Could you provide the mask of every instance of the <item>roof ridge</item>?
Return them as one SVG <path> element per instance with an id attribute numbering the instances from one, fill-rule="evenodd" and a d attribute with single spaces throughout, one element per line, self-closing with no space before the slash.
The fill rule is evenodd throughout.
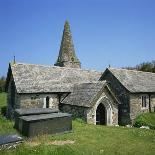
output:
<path id="1" fill-rule="evenodd" d="M 111 67 L 107 69 L 112 70 L 110 69 L 114 70 L 112 69 L 117 70 L 122 70 L 132 72 L 138 72 L 141 73 L 139 72 L 143 73 L 154 74 L 155 76 L 155 73 L 146 71 L 142 71 L 129 69 L 121 68 L 111 68 Z"/>
<path id="2" fill-rule="evenodd" d="M 18 65 L 31 65 L 40 66 L 47 67 L 51 67 L 53 66 L 47 65 L 39 64 L 35 64 L 31 63 L 33 64 L 28 63 L 18 62 L 14 63 L 16 64 L 11 64 L 10 62 L 11 66 Z M 53 67 L 57 67 L 58 66 L 54 66 Z"/>
<path id="3" fill-rule="evenodd" d="M 95 81 L 89 82 L 77 83 L 73 84 L 73 86 L 76 85 L 88 84 L 92 84 L 103 83 L 103 84 L 106 83 L 106 80 L 102 80 L 104 81 Z"/>
<path id="4" fill-rule="evenodd" d="M 9 63 L 12 65 L 10 66 L 19 65 L 30 65 L 39 66 L 53 68 L 65 69 L 72 70 L 79 70 L 91 72 L 97 72 L 102 74 L 103 72 L 95 70 L 84 69 L 80 68 L 76 68 L 62 67 L 50 65 L 36 64 L 25 63 L 19 62 L 14 63 L 16 64 Z"/>

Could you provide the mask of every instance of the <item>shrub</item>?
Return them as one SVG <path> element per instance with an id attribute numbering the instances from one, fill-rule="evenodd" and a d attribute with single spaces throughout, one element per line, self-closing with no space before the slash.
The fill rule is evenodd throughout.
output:
<path id="1" fill-rule="evenodd" d="M 155 131 L 155 112 L 151 113 L 144 113 L 137 116 L 134 122 L 134 125 L 135 127 L 148 126 L 151 128 L 149 129 L 154 129 Z"/>

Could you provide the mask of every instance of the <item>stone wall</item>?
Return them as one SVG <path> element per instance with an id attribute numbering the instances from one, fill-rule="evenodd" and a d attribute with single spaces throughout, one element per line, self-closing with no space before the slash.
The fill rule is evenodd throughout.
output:
<path id="1" fill-rule="evenodd" d="M 72 39 L 72 37 L 69 24 L 70 23 L 66 22 L 64 28 L 61 44 L 59 54 L 57 61 L 55 65 L 58 66 L 62 67 L 77 68 L 81 68 L 81 66 L 80 62 L 75 53 L 74 47 Z"/>
<path id="2" fill-rule="evenodd" d="M 18 101 L 18 95 L 16 91 L 15 84 L 12 76 L 11 75 L 10 80 L 8 84 L 7 99 L 7 108 L 6 117 L 10 119 L 12 119 L 14 115 L 14 109 L 17 108 L 18 108 L 18 103 L 17 105 Z"/>
<path id="3" fill-rule="evenodd" d="M 151 106 L 151 112 L 155 112 L 155 93 L 150 96 Z"/>
<path id="4" fill-rule="evenodd" d="M 65 112 L 71 114 L 72 114 L 72 118 L 74 119 L 75 118 L 80 118 L 84 120 L 85 121 L 87 121 L 87 109 L 89 108 L 78 106 L 73 105 L 65 104 L 60 103 L 59 107 L 60 111 Z"/>
<path id="5" fill-rule="evenodd" d="M 107 80 L 108 84 L 115 94 L 117 98 L 118 98 L 121 103 L 119 106 L 118 110 L 119 124 L 123 125 L 127 124 L 131 124 L 137 115 L 144 112 L 149 112 L 149 94 L 146 93 L 132 94 L 124 88 L 120 82 L 108 71 L 100 80 Z M 152 94 L 150 95 L 151 111 L 154 111 L 155 109 L 155 94 Z M 142 108 L 142 96 L 146 96 L 147 103 L 147 107 L 146 108 Z"/>
<path id="6" fill-rule="evenodd" d="M 56 94 L 21 94 L 19 98 L 20 106 L 20 108 L 46 108 L 46 97 L 49 97 L 49 108 L 54 108 L 58 109 L 59 99 L 58 95 Z"/>
<path id="7" fill-rule="evenodd" d="M 144 93 L 141 93 L 137 94 L 131 94 L 130 97 L 130 115 L 132 122 L 133 122 L 137 115 L 141 113 L 148 112 L 149 112 L 149 98 L 150 100 L 151 108 L 151 112 L 154 112 L 155 102 L 155 95 L 150 95 L 150 99 L 149 96 L 149 94 Z M 146 107 L 142 107 L 142 96 L 146 96 Z"/>
<path id="8" fill-rule="evenodd" d="M 6 113 L 7 118 L 11 119 L 14 118 L 14 110 L 20 108 L 46 108 L 46 98 L 48 95 L 49 99 L 49 108 L 53 108 L 58 109 L 59 101 L 59 96 L 56 94 L 51 94 L 47 93 L 43 94 L 19 94 L 17 93 L 13 78 L 14 77 L 11 77 L 8 85 L 7 96 L 7 115 Z"/>
<path id="9" fill-rule="evenodd" d="M 108 71 L 100 80 L 106 80 L 109 86 L 115 94 L 115 95 L 119 100 L 121 104 L 119 104 L 118 111 L 118 121 L 120 125 L 130 124 L 131 123 L 130 116 L 130 112 L 129 97 L 129 93 L 115 77 Z"/>
<path id="10" fill-rule="evenodd" d="M 59 63 L 59 66 L 62 67 L 77 68 L 81 68 L 81 66 L 80 62 L 76 62 L 72 61 L 74 62 L 70 61 L 69 62 L 65 62 Z"/>
<path id="11" fill-rule="evenodd" d="M 106 110 L 105 114 L 106 116 L 106 125 L 117 125 L 118 123 L 118 104 L 113 98 L 107 89 L 106 87 L 103 92 L 93 104 L 92 102 L 93 106 L 87 110 L 87 123 L 92 124 L 96 124 L 96 111 L 99 104 L 102 103 L 104 106 Z"/>
<path id="12" fill-rule="evenodd" d="M 147 94 L 131 94 L 130 97 L 130 116 L 132 121 L 133 123 L 133 121 L 136 117 L 138 114 L 145 112 L 149 112 L 149 95 Z M 142 96 L 146 96 L 146 107 L 142 107 Z"/>
<path id="13" fill-rule="evenodd" d="M 59 107 L 60 111 L 65 112 L 72 114 L 72 117 L 75 118 L 80 118 L 87 122 L 87 123 L 92 124 L 96 124 L 96 112 L 97 106 L 101 103 L 103 103 L 105 105 L 107 104 L 106 109 L 107 107 L 107 116 L 109 116 L 110 120 L 108 121 L 111 121 L 106 124 L 109 125 L 113 125 L 118 124 L 118 103 L 114 100 L 109 92 L 109 91 L 105 90 L 108 88 L 105 88 L 102 93 L 93 100 L 93 101 L 94 102 L 89 104 L 93 106 L 89 108 L 88 107 L 84 107 L 72 105 L 60 103 Z M 99 100 L 102 96 L 104 99 L 100 102 Z M 106 98 L 108 100 L 103 100 Z M 109 103 L 110 105 L 108 108 Z M 105 101 L 106 103 L 104 103 Z"/>

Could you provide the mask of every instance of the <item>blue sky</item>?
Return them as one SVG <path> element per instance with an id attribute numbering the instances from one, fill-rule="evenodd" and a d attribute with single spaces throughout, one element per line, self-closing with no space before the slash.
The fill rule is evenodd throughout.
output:
<path id="1" fill-rule="evenodd" d="M 13 55 L 17 56 L 15 61 L 28 63 L 53 65 L 57 58 L 59 50 L 62 34 L 64 23 L 66 19 L 70 22 L 74 45 L 78 57 L 82 64 L 82 68 L 93 69 L 103 71 L 109 64 L 113 67 L 118 68 L 128 66 L 134 66 L 144 61 L 148 61 L 155 60 L 155 0 L 0 0 L 0 76 L 6 76 L 8 65 L 9 62 L 13 60 Z"/>

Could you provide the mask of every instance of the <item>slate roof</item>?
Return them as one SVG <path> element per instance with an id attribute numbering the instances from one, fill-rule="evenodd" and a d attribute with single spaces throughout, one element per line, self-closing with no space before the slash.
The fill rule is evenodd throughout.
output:
<path id="1" fill-rule="evenodd" d="M 100 91 L 106 84 L 106 82 L 104 81 L 97 81 L 99 82 L 87 83 L 75 84 L 73 88 L 73 92 L 66 97 L 68 98 L 66 98 L 61 102 L 64 104 L 76 105 L 78 106 L 89 107 L 91 106 L 91 102 Z"/>
<path id="2" fill-rule="evenodd" d="M 10 62 L 10 68 L 8 74 L 9 77 L 9 72 L 12 71 L 12 73 L 17 91 L 17 93 L 34 93 L 53 92 L 71 92 L 73 84 L 86 82 L 85 83 L 97 81 L 103 73 L 95 71 L 90 70 L 86 70 L 73 68 L 60 67 L 54 66 L 49 66 L 30 64 L 19 63 L 11 64 Z"/>
<path id="3" fill-rule="evenodd" d="M 107 70 L 109 70 L 122 84 L 125 88 L 131 92 L 135 93 L 140 92 L 155 92 L 155 73 L 146 72 L 133 70 L 121 69 L 108 68 Z M 103 74 L 104 76 L 104 73 Z"/>

